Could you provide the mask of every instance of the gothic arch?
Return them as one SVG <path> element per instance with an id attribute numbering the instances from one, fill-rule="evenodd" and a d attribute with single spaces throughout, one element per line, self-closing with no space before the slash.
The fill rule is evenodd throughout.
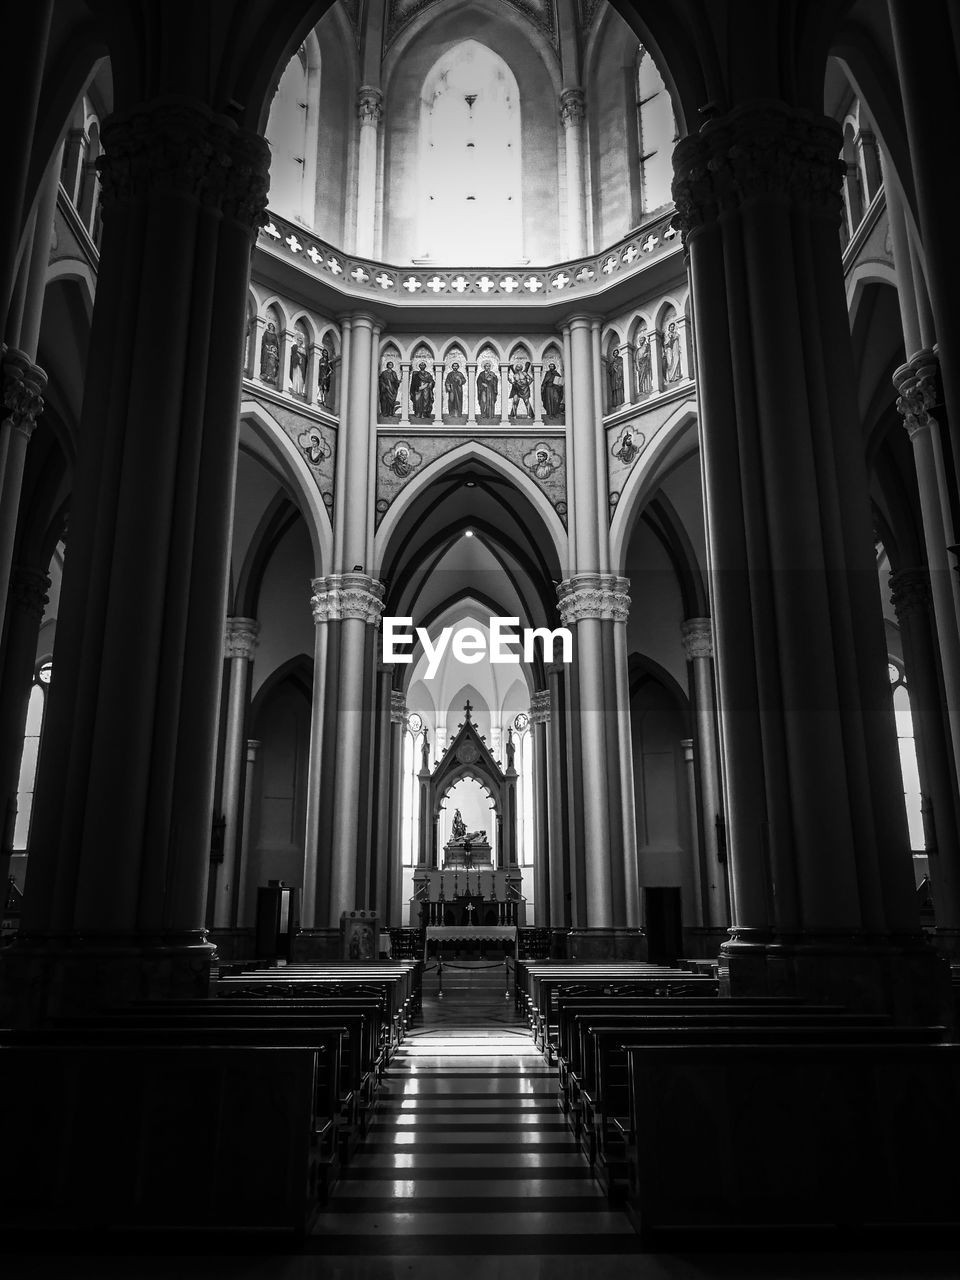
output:
<path id="1" fill-rule="evenodd" d="M 698 450 L 698 421 L 695 407 L 689 401 L 679 405 L 658 431 L 652 444 L 644 453 L 629 473 L 614 514 L 610 530 L 611 563 L 619 567 L 617 571 L 622 572 L 629 539 L 635 522 L 643 505 L 662 478 L 667 464 L 679 460 L 677 455 L 682 449 L 682 457 Z"/>
<path id="2" fill-rule="evenodd" d="M 50 264 L 46 276 L 46 287 L 58 281 L 74 281 L 79 285 L 88 320 L 92 320 L 96 289 L 96 276 L 88 263 L 75 259 L 62 259 Z"/>
<path id="3" fill-rule="evenodd" d="M 374 539 L 374 562 L 379 567 L 386 562 L 389 545 L 402 517 L 415 499 L 440 477 L 464 463 L 472 461 L 482 462 L 493 469 L 522 492 L 540 516 L 561 565 L 566 564 L 567 550 L 567 534 L 558 515 L 543 492 L 519 468 L 479 441 L 469 440 L 439 457 L 418 472 L 387 511 Z"/>
<path id="4" fill-rule="evenodd" d="M 240 421 L 248 424 L 259 442 L 263 445 L 280 474 L 289 486 L 308 528 L 313 551 L 316 575 L 321 576 L 332 563 L 333 533 L 329 515 L 324 505 L 313 474 L 304 457 L 273 417 L 257 401 L 244 399 L 240 409 Z"/>

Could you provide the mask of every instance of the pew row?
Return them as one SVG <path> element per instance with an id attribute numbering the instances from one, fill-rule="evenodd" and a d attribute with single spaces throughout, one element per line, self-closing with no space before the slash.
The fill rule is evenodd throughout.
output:
<path id="1" fill-rule="evenodd" d="M 922 1224 L 955 1228 L 960 1222 L 960 1205 L 954 1180 L 937 1176 L 945 1152 L 957 1151 L 960 1140 L 960 1045 L 716 1044 L 704 1045 L 627 1045 L 631 1144 L 628 1149 L 628 1213 L 644 1240 L 664 1240 L 669 1233 L 748 1231 L 807 1228 L 851 1233 Z M 689 1178 L 690 1152 L 696 1152 L 698 1167 L 713 1170 L 711 1178 Z"/>
<path id="2" fill-rule="evenodd" d="M 300 1237 L 308 1232 L 319 1203 L 324 1172 L 322 1137 L 326 1118 L 317 1114 L 317 1073 L 325 1050 L 315 1045 L 268 1047 L 180 1044 L 34 1045 L 0 1044 L 0 1086 L 6 1099 L 17 1099 L 5 1112 L 4 1137 L 18 1159 L 0 1162 L 0 1223 L 7 1231 L 98 1232 L 113 1230 L 203 1230 L 285 1232 Z"/>

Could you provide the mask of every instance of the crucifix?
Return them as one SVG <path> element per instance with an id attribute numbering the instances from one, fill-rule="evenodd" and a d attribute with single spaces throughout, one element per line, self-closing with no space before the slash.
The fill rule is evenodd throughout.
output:
<path id="1" fill-rule="evenodd" d="M 467 722 L 471 722 L 472 705 L 468 699 L 464 705 L 464 709 L 466 717 Z"/>
<path id="2" fill-rule="evenodd" d="M 468 925 L 472 927 L 473 921 L 474 906 L 471 901 L 464 910 L 468 918 Z"/>

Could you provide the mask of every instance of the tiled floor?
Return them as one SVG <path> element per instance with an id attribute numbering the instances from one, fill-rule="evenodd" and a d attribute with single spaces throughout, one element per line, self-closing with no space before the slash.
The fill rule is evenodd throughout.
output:
<path id="1" fill-rule="evenodd" d="M 316 1228 L 324 1252 L 357 1256 L 472 1257 L 487 1254 L 540 1256 L 555 1249 L 559 1239 L 572 1254 L 624 1254 L 637 1248 L 637 1238 L 623 1212 L 611 1208 L 591 1178 L 556 1105 L 556 1079 L 514 1015 L 513 1001 L 505 999 L 502 967 L 461 969 L 445 966 L 445 1000 L 427 996 L 423 1022 L 407 1039 L 388 1070 L 379 1115 L 362 1152 L 338 1184 L 333 1201 Z"/>
<path id="2" fill-rule="evenodd" d="M 39 1248 L 29 1257 L 0 1257 L 2 1280 L 299 1280 L 960 1280 L 960 1254 L 943 1250 L 825 1253 L 807 1251 L 643 1253 L 625 1215 L 609 1206 L 589 1177 L 555 1106 L 555 1072 L 547 1069 L 505 997 L 502 967 L 482 975 L 445 966 L 445 1000 L 436 999 L 436 974 L 427 976 L 423 1020 L 409 1036 L 387 1073 L 385 1094 L 368 1141 L 339 1184 L 310 1241 L 286 1252 L 254 1242 L 225 1254 L 212 1245 L 197 1254 L 165 1239 L 158 1249 L 130 1252 L 107 1243 L 103 1253 L 71 1254 L 69 1242 Z"/>

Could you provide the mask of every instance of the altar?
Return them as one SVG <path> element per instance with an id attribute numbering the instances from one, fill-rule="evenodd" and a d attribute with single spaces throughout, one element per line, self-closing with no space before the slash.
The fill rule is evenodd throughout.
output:
<path id="1" fill-rule="evenodd" d="M 516 960 L 519 931 L 516 926 L 468 926 L 459 927 L 443 926 L 429 926 L 425 929 L 424 952 L 424 960 L 427 959 L 430 941 L 437 942 L 441 956 L 443 946 L 448 943 L 469 943 L 494 942 L 506 949 L 512 946 L 514 953 L 514 960 Z"/>

